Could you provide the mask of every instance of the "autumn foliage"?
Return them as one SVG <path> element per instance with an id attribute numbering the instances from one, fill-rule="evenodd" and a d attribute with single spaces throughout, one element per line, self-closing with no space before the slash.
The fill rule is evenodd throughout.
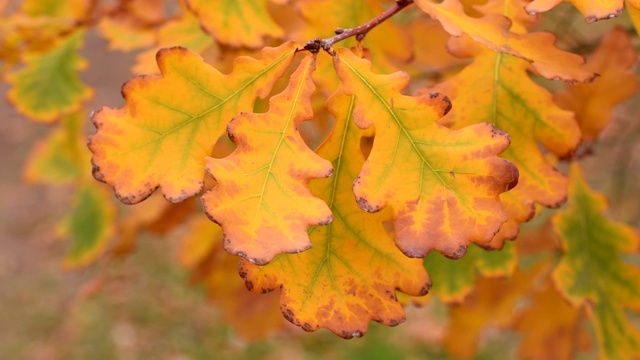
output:
<path id="1" fill-rule="evenodd" d="M 24 0 L 19 6 L 0 1 L 0 68 L 9 87 L 7 98 L 17 111 L 33 121 L 52 124 L 52 132 L 35 147 L 24 168 L 24 178 L 30 182 L 75 187 L 73 205 L 57 230 L 70 242 L 64 265 L 73 268 L 132 251 L 140 231 L 166 233 L 177 227 L 186 229 L 179 263 L 190 269 L 241 335 L 253 340 L 281 325 L 281 316 L 310 332 L 325 327 L 344 339 L 365 335 L 370 320 L 394 327 L 405 320 L 404 308 L 438 299 L 450 306 L 450 325 L 442 344 L 455 356 L 473 357 L 483 328 L 491 325 L 521 333 L 520 357 L 568 359 L 586 348 L 595 347 L 601 359 L 640 358 L 640 332 L 629 313 L 640 309 L 640 266 L 626 255 L 639 252 L 638 230 L 606 214 L 606 196 L 591 189 L 583 164 L 614 117 L 613 108 L 637 92 L 635 30 L 612 26 L 585 48 L 555 45 L 564 36 L 539 29 L 561 1 L 528 0 L 371 0 L 351 1 L 329 0 L 122 0 L 106 5 L 97 0 Z M 123 108 L 101 108 L 88 114 L 84 104 L 96 92 L 81 81 L 80 73 L 90 64 L 80 55 L 84 37 L 95 28 L 114 51 L 137 51 L 132 78 L 122 86 Z M 626 15 L 640 25 L 640 2 L 569 0 L 589 23 Z M 90 119 L 95 128 L 85 141 L 84 126 Z M 242 322 L 251 315 L 259 319 L 257 328 Z M 534 220 L 527 233 L 519 237 L 521 224 Z M 276 296 L 247 297 L 248 291 Z"/>

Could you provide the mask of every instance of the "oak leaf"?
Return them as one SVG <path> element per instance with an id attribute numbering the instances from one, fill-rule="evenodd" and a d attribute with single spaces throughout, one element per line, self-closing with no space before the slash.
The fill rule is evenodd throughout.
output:
<path id="1" fill-rule="evenodd" d="M 511 278 L 480 278 L 473 293 L 461 304 L 449 306 L 450 324 L 443 340 L 443 344 L 450 354 L 458 358 L 470 358 L 476 353 L 480 337 L 483 330 L 490 325 L 503 329 L 509 327 L 513 322 L 516 314 L 514 310 L 516 306 L 529 292 L 532 283 L 539 275 L 544 265 L 538 265 L 526 271 L 516 271 Z"/>
<path id="2" fill-rule="evenodd" d="M 640 245 L 640 237 L 635 229 L 607 218 L 603 213 L 607 206 L 605 197 L 590 189 L 578 164 L 571 164 L 568 207 L 553 216 L 552 221 L 556 235 L 560 238 L 564 252 L 562 259 L 552 273 L 552 278 L 557 288 L 572 305 L 585 308 L 594 325 L 599 347 L 600 357 L 610 359 L 639 357 L 640 353 L 640 332 L 630 321 L 625 313 L 626 308 L 640 306 L 640 267 L 627 262 L 621 258 L 626 253 L 635 253 Z"/>
<path id="3" fill-rule="evenodd" d="M 264 45 L 264 37 L 281 38 L 284 34 L 280 26 L 274 22 L 269 14 L 268 5 L 271 0 L 249 0 L 239 1 L 217 0 L 187 0 L 187 5 L 195 15 L 199 18 L 203 28 L 209 33 L 215 37 L 218 42 L 235 47 L 243 47 L 257 48 Z"/>
<path id="4" fill-rule="evenodd" d="M 136 56 L 136 62 L 132 69 L 132 73 L 137 74 L 149 74 L 156 73 L 158 70 L 156 63 L 156 54 L 161 48 L 180 46 L 188 49 L 201 55 L 205 60 L 220 53 L 218 47 L 212 37 L 203 31 L 196 17 L 189 12 L 185 12 L 177 17 L 169 20 L 158 28 L 155 33 L 155 40 L 153 48 L 142 52 Z"/>
<path id="5" fill-rule="evenodd" d="M 521 358 L 545 360 L 549 359 L 566 360 L 575 359 L 577 350 L 588 350 L 590 346 L 590 340 L 582 321 L 583 315 L 582 311 L 568 304 L 556 290 L 547 282 L 543 289 L 535 291 L 531 298 L 530 306 L 517 315 L 513 326 L 516 331 L 523 335 L 523 339 L 518 348 L 518 353 Z"/>
<path id="6" fill-rule="evenodd" d="M 632 70 L 637 61 L 637 55 L 629 37 L 624 29 L 617 27 L 611 30 L 602 40 L 600 45 L 589 59 L 585 67 L 600 74 L 599 80 L 589 84 L 580 84 L 564 88 L 555 94 L 555 100 L 561 107 L 574 112 L 582 133 L 583 141 L 593 141 L 611 121 L 613 108 L 620 103 L 634 95 L 638 88 L 638 81 Z"/>
<path id="7" fill-rule="evenodd" d="M 424 265 L 431 277 L 434 285 L 431 293 L 438 296 L 443 302 L 451 304 L 460 304 L 473 291 L 476 280 L 477 274 L 487 277 L 504 277 L 512 275 L 517 264 L 517 257 L 514 246 L 510 243 L 506 243 L 503 249 L 499 251 L 486 251 L 477 246 L 471 246 L 463 258 L 455 260 L 449 259 L 437 252 L 432 252 L 424 258 Z"/>
<path id="8" fill-rule="evenodd" d="M 62 265 L 69 268 L 81 267 L 90 263 L 103 254 L 106 248 L 107 242 L 114 231 L 116 211 L 110 195 L 102 185 L 95 182 L 81 184 L 74 195 L 73 203 L 71 211 L 58 226 L 58 233 L 70 242 L 69 248 Z"/>
<path id="9" fill-rule="evenodd" d="M 292 61 L 296 46 L 292 41 L 277 48 L 264 48 L 261 60 L 241 56 L 236 60 L 233 72 L 226 76 L 202 61 L 200 56 L 184 48 L 173 48 L 161 50 L 158 54 L 158 64 L 162 75 L 140 76 L 134 78 L 125 84 L 122 91 L 127 104 L 121 109 L 103 108 L 93 114 L 92 119 L 97 129 L 96 133 L 90 137 L 89 146 L 93 153 L 94 177 L 114 187 L 116 195 L 122 202 L 129 204 L 141 202 L 160 186 L 164 197 L 173 202 L 179 202 L 199 192 L 203 184 L 205 156 L 210 155 L 214 144 L 223 133 L 227 123 L 237 113 L 252 110 L 256 96 L 266 97 L 274 84 Z"/>
<path id="10" fill-rule="evenodd" d="M 457 37 L 466 34 L 494 51 L 509 54 L 527 60 L 541 76 L 551 79 L 556 79 L 574 83 L 592 81 L 597 75 L 581 67 L 584 61 L 580 56 L 560 50 L 554 46 L 555 38 L 553 34 L 545 32 L 531 33 L 517 33 L 510 30 L 512 23 L 507 17 L 497 14 L 488 14 L 481 18 L 474 18 L 464 14 L 464 9 L 459 0 L 446 0 L 438 4 L 428 0 L 414 0 L 418 7 L 440 22 L 447 32 Z"/>
<path id="11" fill-rule="evenodd" d="M 89 18 L 91 10 L 95 4 L 93 0 L 70 0 L 66 1 L 52 0 L 24 0 L 20 7 L 20 12 L 32 17 L 45 17 L 67 19 L 73 22 L 78 22 Z"/>
<path id="12" fill-rule="evenodd" d="M 525 10 L 531 15 L 547 11 L 564 1 L 571 3 L 583 14 L 588 24 L 599 20 L 608 19 L 621 15 L 623 8 L 623 0 L 534 0 L 525 6 Z"/>
<path id="13" fill-rule="evenodd" d="M 257 264 L 267 264 L 276 254 L 304 251 L 311 246 L 307 232 L 307 226 L 326 224 L 332 221 L 331 212 L 325 203 L 312 195 L 306 187 L 310 179 L 330 176 L 333 170 L 331 163 L 319 157 L 305 144 L 298 131 L 301 123 L 312 118 L 311 96 L 315 90 L 311 75 L 315 67 L 315 55 L 307 55 L 291 77 L 288 87 L 281 93 L 271 98 L 269 111 L 265 113 L 242 113 L 232 119 L 227 128 L 227 132 L 238 148 L 228 157 L 221 159 L 207 158 L 206 170 L 219 184 L 203 196 L 205 211 L 212 220 L 221 225 L 225 236 L 224 246 L 229 253 L 241 256 Z"/>
<path id="14" fill-rule="evenodd" d="M 640 34 L 640 0 L 625 0 L 625 4 L 627 12 L 629 15 L 636 30 L 636 34 Z"/>
<path id="15" fill-rule="evenodd" d="M 335 117 L 335 125 L 331 134 L 316 152 L 324 158 L 330 159 L 334 167 L 334 175 L 326 179 L 313 180 L 310 184 L 311 191 L 326 202 L 334 214 L 334 221 L 325 226 L 312 227 L 308 233 L 314 247 L 300 254 L 282 254 L 265 266 L 258 266 L 242 260 L 240 271 L 249 289 L 257 294 L 281 288 L 281 309 L 288 320 L 308 331 L 326 328 L 344 338 L 360 337 L 366 332 L 369 321 L 373 320 L 386 325 L 397 325 L 405 319 L 403 308 L 396 300 L 396 290 L 415 296 L 426 294 L 430 286 L 430 281 L 419 259 L 408 259 L 397 249 L 383 223 L 390 220 L 390 213 L 384 210 L 375 214 L 369 214 L 359 209 L 351 192 L 353 182 L 364 161 L 360 148 L 360 142 L 363 132 L 353 124 L 353 112 L 355 108 L 355 98 L 346 96 L 339 90 L 327 102 L 328 109 Z"/>
<path id="16" fill-rule="evenodd" d="M 453 131 L 436 124 L 436 120 L 449 110 L 451 105 L 448 99 L 439 93 L 415 97 L 402 95 L 400 91 L 406 87 L 409 79 L 405 73 L 399 72 L 389 75 L 373 74 L 370 61 L 359 58 L 347 49 L 340 49 L 334 59 L 334 65 L 347 93 L 358 98 L 353 120 L 360 128 L 375 127 L 376 137 L 371 153 L 354 184 L 354 193 L 361 208 L 374 213 L 389 205 L 392 210 L 396 243 L 405 254 L 412 257 L 423 257 L 434 248 L 449 257 L 458 258 L 464 255 L 470 241 L 489 242 L 507 218 L 498 199 L 499 195 L 516 185 L 518 177 L 517 168 L 507 161 L 496 157 L 509 146 L 509 137 L 488 122 Z"/>
<path id="17" fill-rule="evenodd" d="M 276 293 L 261 295 L 248 292 L 242 280 L 238 275 L 238 258 L 225 253 L 222 242 L 222 232 L 220 227 L 206 218 L 199 216 L 188 223 L 188 231 L 182 239 L 183 245 L 181 249 L 180 260 L 182 265 L 192 270 L 192 282 L 203 285 L 209 300 L 219 307 L 222 319 L 243 339 L 251 341 L 260 340 L 269 334 L 282 328 L 287 323 L 282 317 L 278 307 L 278 297 Z"/>
<path id="18" fill-rule="evenodd" d="M 572 113 L 562 109 L 554 102 L 552 94 L 532 81 L 527 74 L 528 62 L 506 54 L 496 53 L 476 44 L 466 36 L 450 40 L 449 49 L 460 56 L 473 56 L 475 60 L 458 74 L 444 82 L 426 90 L 441 92 L 447 95 L 456 106 L 441 120 L 454 129 L 463 128 L 472 124 L 490 122 L 510 135 L 512 145 L 501 155 L 518 166 L 520 177 L 518 184 L 513 190 L 500 196 L 510 220 L 491 243 L 492 247 L 501 247 L 505 239 L 513 239 L 518 233 L 519 223 L 529 220 L 534 214 L 533 204 L 537 203 L 550 207 L 557 207 L 566 200 L 567 179 L 549 163 L 539 147 L 539 143 L 545 148 L 560 157 L 570 155 L 580 141 L 580 132 Z"/>
<path id="19" fill-rule="evenodd" d="M 42 122 L 52 122 L 62 115 L 79 110 L 82 103 L 92 97 L 93 91 L 79 80 L 78 70 L 84 70 L 87 66 L 87 62 L 77 52 L 82 45 L 85 31 L 76 31 L 60 41 L 58 45 L 48 52 L 41 54 L 30 54 L 25 56 L 25 66 L 18 71 L 8 74 L 7 81 L 12 87 L 7 96 L 19 112 L 35 121 Z"/>
<path id="20" fill-rule="evenodd" d="M 79 111 L 63 118 L 58 127 L 53 130 L 46 138 L 37 143 L 28 159 L 24 168 L 23 175 L 26 181 L 33 183 L 42 183 L 58 185 L 75 183 L 83 178 L 90 170 L 89 160 L 91 155 L 86 148 L 83 128 L 85 112 Z"/>
<path id="21" fill-rule="evenodd" d="M 377 0 L 351 1 L 315 0 L 305 0 L 296 2 L 296 7 L 304 19 L 305 25 L 298 31 L 294 33 L 294 37 L 298 42 L 303 43 L 319 36 L 318 29 L 326 29 L 330 31 L 355 27 L 370 20 L 384 11 L 383 5 Z M 408 62 L 412 56 L 412 42 L 408 29 L 404 29 L 391 21 L 384 21 L 375 30 L 368 33 L 362 42 L 375 60 L 374 69 L 381 72 L 390 72 L 397 68 L 396 62 Z M 335 75 L 330 58 L 324 57 L 319 57 L 315 80 L 319 88 L 328 96 L 338 87 L 339 81 Z M 357 42 L 355 38 L 348 38 L 341 43 L 345 47 L 355 46 Z"/>

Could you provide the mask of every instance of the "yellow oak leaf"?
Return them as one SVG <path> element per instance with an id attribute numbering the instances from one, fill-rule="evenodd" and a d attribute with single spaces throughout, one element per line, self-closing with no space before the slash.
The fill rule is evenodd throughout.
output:
<path id="1" fill-rule="evenodd" d="M 294 37 L 298 42 L 303 43 L 322 35 L 327 37 L 338 28 L 346 29 L 358 26 L 377 16 L 385 10 L 379 0 L 347 1 L 321 0 L 304 0 L 296 2 L 296 7 L 304 19 L 306 25 L 301 27 L 300 31 L 295 32 Z M 392 72 L 397 66 L 394 62 L 406 62 L 412 58 L 412 43 L 409 31 L 397 25 L 392 21 L 385 21 L 366 35 L 363 42 L 375 60 L 374 67 L 376 71 L 385 72 Z M 328 96 L 338 87 L 339 81 L 335 75 L 330 58 L 324 57 L 319 57 L 317 75 L 315 79 L 318 86 Z M 355 37 L 343 40 L 343 46 L 348 47 L 357 45 Z M 325 34 L 318 34 L 318 29 L 324 29 Z"/>
<path id="2" fill-rule="evenodd" d="M 63 266 L 70 268 L 82 267 L 92 262 L 104 253 L 108 241 L 114 230 L 116 210 L 109 193 L 100 183 L 90 182 L 79 187 L 75 193 L 71 211 L 58 226 L 59 234 L 70 241 L 69 249 L 63 262 Z"/>
<path id="3" fill-rule="evenodd" d="M 83 110 L 64 117 L 59 126 L 52 131 L 45 139 L 40 141 L 33 149 L 26 163 L 23 174 L 26 181 L 34 183 L 42 183 L 59 185 L 75 183 L 90 173 L 90 154 L 85 145 L 85 135 L 83 129 L 84 121 L 86 114 Z"/>
<path id="4" fill-rule="evenodd" d="M 507 218 L 498 199 L 499 194 L 515 186 L 518 178 L 518 169 L 511 163 L 496 156 L 509 146 L 509 137 L 489 123 L 478 124 L 454 131 L 436 124 L 436 120 L 449 110 L 451 105 L 448 99 L 439 93 L 415 97 L 402 95 L 400 91 L 407 86 L 409 78 L 405 73 L 399 72 L 389 75 L 373 74 L 370 61 L 359 58 L 347 49 L 340 49 L 334 59 L 334 65 L 347 93 L 357 96 L 357 106 L 353 117 L 360 128 L 375 127 L 376 138 L 371 152 L 353 187 L 360 208 L 374 213 L 389 205 L 392 210 L 396 243 L 405 254 L 412 257 L 423 257 L 434 248 L 449 257 L 458 258 L 464 255 L 470 241 L 489 242 Z"/>
<path id="5" fill-rule="evenodd" d="M 392 326 L 403 322 L 405 318 L 404 310 L 396 298 L 396 290 L 415 296 L 426 294 L 431 284 L 420 260 L 407 258 L 398 250 L 384 225 L 391 217 L 387 210 L 372 215 L 359 209 L 351 192 L 352 183 L 364 161 L 359 145 L 364 131 L 357 128 L 353 122 L 353 112 L 355 108 L 355 98 L 347 96 L 339 90 L 327 102 L 328 110 L 336 117 L 335 126 L 329 137 L 317 151 L 320 156 L 332 160 L 335 174 L 330 178 L 311 181 L 311 191 L 326 202 L 334 213 L 334 221 L 326 226 L 311 227 L 308 234 L 314 247 L 300 254 L 281 254 L 266 266 L 258 266 L 245 261 L 241 262 L 240 271 L 249 289 L 257 294 L 281 288 L 281 310 L 288 320 L 308 331 L 326 328 L 344 338 L 358 337 L 364 335 L 371 320 Z"/>
<path id="6" fill-rule="evenodd" d="M 447 81 L 426 90 L 426 92 L 436 91 L 446 94 L 454 103 L 453 109 L 441 120 L 455 129 L 463 128 L 472 124 L 490 122 L 510 135 L 512 145 L 501 155 L 516 164 L 520 175 L 518 185 L 511 191 L 501 196 L 510 221 L 492 242 L 492 247 L 501 247 L 505 239 L 512 239 L 517 235 L 519 223 L 530 219 L 534 214 L 533 204 L 537 203 L 550 207 L 556 207 L 564 203 L 566 197 L 567 179 L 546 160 L 539 146 L 541 144 L 548 150 L 561 157 L 572 153 L 580 140 L 580 132 L 572 114 L 562 109 L 554 103 L 552 94 L 542 87 L 534 83 L 527 75 L 528 63 L 521 59 L 505 54 L 493 52 L 475 43 L 466 37 L 452 39 L 448 47 L 457 55 L 474 56 L 474 62 Z"/>
<path id="7" fill-rule="evenodd" d="M 7 81 L 12 87 L 7 96 L 19 112 L 37 122 L 52 122 L 62 115 L 73 112 L 79 109 L 82 103 L 92 97 L 93 91 L 81 81 L 77 72 L 87 67 L 87 62 L 76 53 L 82 45 L 85 31 L 77 31 L 61 40 L 59 44 L 47 53 L 39 54 L 30 54 L 25 57 L 25 66 L 15 72 L 8 74 Z"/>
<path id="8" fill-rule="evenodd" d="M 211 154 L 212 148 L 220 136 L 224 134 L 227 122 L 238 113 L 251 110 L 257 96 L 264 98 L 268 95 L 274 83 L 291 63 L 297 44 L 290 42 L 275 48 L 265 48 L 260 59 L 239 57 L 231 74 L 225 75 L 203 62 L 200 56 L 186 49 L 177 47 L 163 50 L 158 53 L 158 64 L 162 75 L 140 76 L 134 78 L 125 84 L 122 91 L 127 104 L 121 109 L 103 108 L 93 114 L 92 119 L 97 129 L 96 133 L 90 137 L 89 146 L 93 153 L 94 177 L 113 186 L 117 197 L 124 203 L 130 204 L 143 201 L 159 186 L 165 198 L 173 202 L 178 202 L 196 194 L 201 190 L 203 183 L 205 157 Z"/>
<path id="9" fill-rule="evenodd" d="M 218 47 L 212 37 L 203 31 L 196 17 L 189 12 L 185 12 L 179 16 L 168 21 L 158 28 L 155 34 L 155 39 L 154 48 L 142 52 L 136 56 L 136 62 L 132 69 L 133 74 L 152 74 L 158 71 L 156 64 L 156 54 L 161 49 L 167 47 L 181 46 L 202 55 L 205 60 L 210 57 L 218 54 Z"/>
<path id="10" fill-rule="evenodd" d="M 583 14 L 587 23 L 592 23 L 599 20 L 608 19 L 618 16 L 622 13 L 623 7 L 623 0 L 534 0 L 525 6 L 525 10 L 530 14 L 535 14 L 547 11 L 564 1 L 571 3 Z"/>
<path id="11" fill-rule="evenodd" d="M 308 54 L 292 76 L 286 89 L 270 99 L 268 113 L 242 113 L 232 119 L 226 131 L 238 148 L 229 156 L 222 159 L 207 158 L 207 171 L 219 184 L 203 196 L 203 205 L 208 216 L 222 227 L 225 237 L 224 246 L 229 253 L 241 256 L 256 264 L 266 264 L 276 255 L 283 252 L 290 253 L 304 251 L 311 246 L 307 232 L 308 226 L 326 224 L 332 221 L 331 212 L 325 203 L 311 194 L 307 186 L 310 179 L 330 176 L 333 170 L 330 162 L 319 157 L 305 144 L 298 131 L 301 123 L 312 118 L 311 96 L 315 90 L 311 75 L 315 67 L 315 55 Z"/>
<path id="12" fill-rule="evenodd" d="M 238 258 L 225 252 L 222 245 L 222 232 L 219 226 L 204 217 L 200 216 L 189 224 L 188 231 L 183 238 L 183 246 L 180 259 L 183 265 L 193 270 L 192 281 L 203 285 L 207 294 L 208 299 L 220 308 L 220 313 L 223 319 L 241 338 L 251 341 L 259 340 L 283 327 L 286 323 L 279 310 L 277 293 L 261 295 L 248 292 L 243 281 L 238 274 Z"/>
<path id="13" fill-rule="evenodd" d="M 625 0 L 625 5 L 627 12 L 629 15 L 634 25 L 637 34 L 640 34 L 640 0 Z"/>
<path id="14" fill-rule="evenodd" d="M 32 17 L 36 17 L 40 16 L 56 18 L 66 18 L 75 21 L 80 21 L 89 17 L 91 11 L 95 4 L 94 0 L 69 0 L 65 1 L 53 0 L 24 0 L 21 5 L 20 12 Z"/>
<path id="15" fill-rule="evenodd" d="M 148 47 L 154 44 L 155 40 L 155 35 L 153 28 L 141 25 L 134 19 L 127 17 L 113 16 L 111 17 L 103 17 L 99 22 L 98 27 L 103 37 L 109 41 L 108 50 L 131 51 L 140 48 Z"/>
<path id="16" fill-rule="evenodd" d="M 574 162 L 571 166 L 568 207 L 559 212 L 552 217 L 552 222 L 556 235 L 560 238 L 564 252 L 562 259 L 552 273 L 552 278 L 557 288 L 572 305 L 584 307 L 594 324 L 600 357 L 606 359 L 637 358 L 640 354 L 640 330 L 632 324 L 625 313 L 626 308 L 638 308 L 640 304 L 640 268 L 622 259 L 623 254 L 637 252 L 640 245 L 640 237 L 636 230 L 624 224 L 610 220 L 603 213 L 607 206 L 605 197 L 589 188 L 579 164 Z"/>
<path id="17" fill-rule="evenodd" d="M 199 19 L 204 29 L 213 36 L 221 43 L 236 47 L 258 48 L 264 45 L 264 37 L 281 38 L 284 34 L 280 26 L 274 22 L 269 13 L 268 6 L 270 0 L 247 0 L 239 1 L 217 0 L 187 0 L 187 5 Z"/>
<path id="18" fill-rule="evenodd" d="M 599 134 L 612 120 L 612 111 L 615 106 L 634 95 L 638 88 L 638 81 L 632 69 L 637 62 L 637 55 L 629 37 L 625 30 L 619 27 L 615 27 L 603 38 L 600 45 L 589 59 L 585 67 L 600 74 L 600 78 L 595 82 L 588 84 L 583 84 L 567 87 L 555 94 L 555 99 L 559 105 L 566 109 L 574 112 L 582 133 L 583 141 L 593 141 Z"/>
<path id="19" fill-rule="evenodd" d="M 497 52 L 509 54 L 527 60 L 541 76 L 551 79 L 556 79 L 574 83 L 592 81 L 597 75 L 581 67 L 584 61 L 580 56 L 563 51 L 554 46 L 555 35 L 545 32 L 525 34 L 509 31 L 512 23 L 507 17 L 497 14 L 489 14 L 479 18 L 474 18 L 465 14 L 463 6 L 459 0 L 446 0 L 439 4 L 428 0 L 415 0 L 416 4 L 433 18 L 439 21 L 448 33 L 458 37 L 466 34 L 478 42 Z"/>

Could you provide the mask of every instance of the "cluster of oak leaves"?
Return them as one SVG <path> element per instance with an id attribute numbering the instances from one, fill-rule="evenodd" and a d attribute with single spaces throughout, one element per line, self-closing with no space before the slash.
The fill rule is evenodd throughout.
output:
<path id="1" fill-rule="evenodd" d="M 217 0 L 122 0 L 105 4 L 90 0 L 25 0 L 19 5 L 0 0 L 0 68 L 9 87 L 8 98 L 18 111 L 34 121 L 56 124 L 50 135 L 35 147 L 24 171 L 27 181 L 75 186 L 74 206 L 58 230 L 71 243 L 65 266 L 83 266 L 106 254 L 127 254 L 141 231 L 164 233 L 180 225 L 189 227 L 180 260 L 204 284 L 227 318 L 245 337 L 258 337 L 280 324 L 281 316 L 309 331 L 325 327 L 345 338 L 363 335 L 372 320 L 391 326 L 403 322 L 405 303 L 426 304 L 434 295 L 450 305 L 450 326 L 443 343 L 457 356 L 472 356 L 481 330 L 491 324 L 521 332 L 520 355 L 533 358 L 566 358 L 596 343 L 601 358 L 640 357 L 640 334 L 624 312 L 640 308 L 640 268 L 622 260 L 622 254 L 637 252 L 640 241 L 636 230 L 604 217 L 605 198 L 589 189 L 578 161 L 569 160 L 583 145 L 593 143 L 611 119 L 612 107 L 634 94 L 638 83 L 632 72 L 637 59 L 626 31 L 613 27 L 584 65 L 581 57 L 556 48 L 554 34 L 528 31 L 561 0 L 447 0 L 443 2 L 418 0 L 371 31 L 359 44 L 352 38 L 334 45 L 329 52 L 300 51 L 307 40 L 330 35 L 334 29 L 358 26 L 396 5 L 394 1 L 286 0 L 221 1 Z M 78 77 L 87 64 L 78 52 L 88 32 L 95 28 L 114 51 L 139 51 L 132 72 L 138 75 L 123 85 L 124 108 L 102 108 L 90 116 L 96 129 L 86 150 L 83 129 L 89 117 L 84 104 L 94 93 Z M 590 23 L 622 14 L 623 1 L 570 1 Z M 531 220 L 542 207 L 560 208 L 537 232 L 514 242 L 521 223 Z M 566 82 L 553 94 L 533 81 L 533 75 Z M 632 20 L 640 16 L 638 0 L 626 1 Z M 263 325 L 242 328 L 253 311 Z M 277 296 L 247 297 L 245 287 L 256 294 L 277 290 Z M 202 203 L 209 219 L 202 215 L 197 197 L 203 190 Z M 110 188 L 121 202 L 136 206 L 117 207 Z M 589 341 L 588 324 L 594 328 L 595 341 Z M 558 164 L 569 170 L 567 176 L 554 168 Z"/>

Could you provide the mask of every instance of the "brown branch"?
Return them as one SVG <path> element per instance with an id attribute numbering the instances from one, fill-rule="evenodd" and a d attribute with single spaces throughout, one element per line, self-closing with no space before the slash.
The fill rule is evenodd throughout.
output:
<path id="1" fill-rule="evenodd" d="M 365 23 L 356 27 L 348 29 L 339 28 L 335 30 L 336 35 L 330 38 L 324 39 L 316 38 L 306 43 L 304 49 L 316 54 L 321 49 L 333 55 L 334 51 L 331 49 L 332 45 L 348 38 L 355 36 L 358 41 L 361 41 L 368 32 L 395 14 L 413 3 L 413 0 L 396 0 L 396 4 L 379 15 Z"/>

